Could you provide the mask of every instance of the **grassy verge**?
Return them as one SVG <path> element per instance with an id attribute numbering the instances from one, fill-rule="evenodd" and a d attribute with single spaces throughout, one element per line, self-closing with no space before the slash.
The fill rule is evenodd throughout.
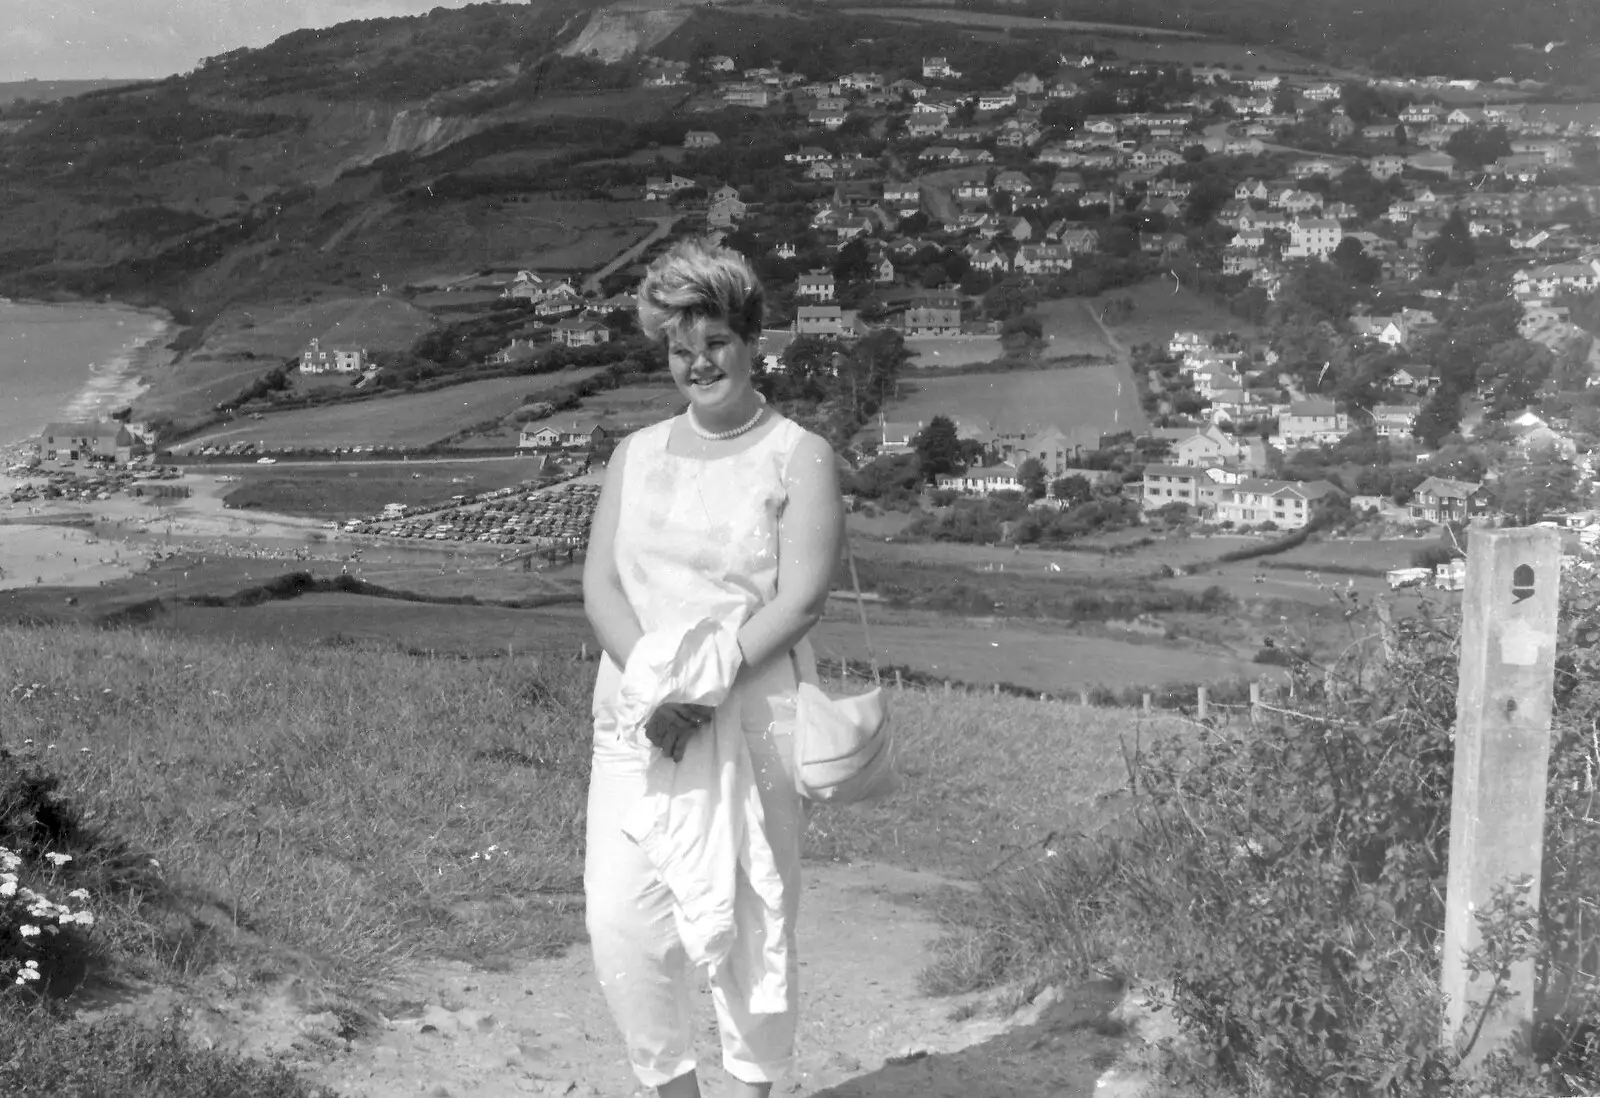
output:
<path id="1" fill-rule="evenodd" d="M 75 962 L 48 964 L 45 984 L 64 994 L 109 971 L 169 983 L 222 964 L 259 987 L 286 975 L 312 973 L 329 994 L 353 997 L 414 957 L 454 956 L 489 965 L 565 947 L 581 938 L 582 808 L 587 779 L 590 665 L 555 661 L 427 659 L 375 648 L 329 648 L 177 638 L 133 630 L 0 627 L 0 790 L 35 789 L 6 801 L 14 826 L 0 833 L 0 844 L 22 848 L 35 885 L 58 894 L 86 888 L 97 920 Z M 1016 697 L 907 688 L 892 698 L 906 780 L 902 790 L 881 804 L 812 813 L 806 839 L 809 859 L 870 858 L 979 878 L 1034 856 L 1063 835 L 1101 831 L 1126 802 L 1124 754 L 1146 735 L 1177 723 Z M 182 1043 L 178 1019 L 156 1027 L 77 1023 L 5 986 L 0 999 L 0 1092 L 44 1095 L 53 1076 L 86 1093 L 205 1095 L 301 1093 L 278 1068 L 201 1052 Z M 63 866 L 46 865 L 48 852 L 71 856 Z"/>

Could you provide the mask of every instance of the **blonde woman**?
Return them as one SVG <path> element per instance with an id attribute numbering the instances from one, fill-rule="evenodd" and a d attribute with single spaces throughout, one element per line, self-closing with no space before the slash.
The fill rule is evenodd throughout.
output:
<path id="1" fill-rule="evenodd" d="M 689 241 L 654 262 L 639 291 L 641 328 L 662 342 L 685 412 L 624 439 L 610 462 L 593 525 L 584 576 L 586 612 L 604 652 L 594 692 L 594 752 L 587 821 L 587 918 L 596 968 L 637 1078 L 664 1098 L 698 1095 L 691 1006 L 697 973 L 709 976 L 720 1030 L 723 1065 L 741 1098 L 763 1098 L 791 1065 L 799 1002 L 795 930 L 799 893 L 801 806 L 793 781 L 792 734 L 796 682 L 816 675 L 806 635 L 821 615 L 842 537 L 842 511 L 834 455 L 827 443 L 768 407 L 751 380 L 765 294 L 749 263 L 731 251 Z"/>

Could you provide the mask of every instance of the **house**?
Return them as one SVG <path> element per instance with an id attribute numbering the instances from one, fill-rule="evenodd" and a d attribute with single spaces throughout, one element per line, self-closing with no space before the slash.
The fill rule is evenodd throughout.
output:
<path id="1" fill-rule="evenodd" d="M 846 333 L 845 317 L 839 305 L 803 305 L 798 307 L 795 325 L 796 333 L 802 335 L 818 335 L 839 337 Z"/>
<path id="2" fill-rule="evenodd" d="M 1381 438 L 1411 438 L 1419 408 L 1415 405 L 1398 405 L 1378 404 L 1373 406 L 1371 413 L 1375 433 Z"/>
<path id="3" fill-rule="evenodd" d="M 1248 179 L 1236 185 L 1234 195 L 1235 199 L 1246 200 L 1268 201 L 1271 193 L 1265 183 L 1256 179 Z"/>
<path id="4" fill-rule="evenodd" d="M 906 339 L 961 335 L 961 311 L 959 305 L 923 304 L 910 307 L 905 310 L 902 326 Z"/>
<path id="5" fill-rule="evenodd" d="M 701 130 L 688 130 L 683 141 L 683 147 L 687 149 L 709 148 L 720 145 L 721 141 L 717 134 L 711 131 Z"/>
<path id="6" fill-rule="evenodd" d="M 1283 446 L 1319 445 L 1336 443 L 1349 433 L 1349 417 L 1344 413 L 1338 412 L 1334 400 L 1323 398 L 1308 398 L 1290 403 L 1288 411 L 1279 418 L 1279 435 Z"/>
<path id="7" fill-rule="evenodd" d="M 1338 495 L 1338 489 L 1327 481 L 1298 482 L 1254 478 L 1244 480 L 1223 490 L 1216 506 L 1216 519 L 1246 526 L 1271 522 L 1281 529 L 1292 530 L 1304 528 L 1312 520 L 1317 502 Z"/>
<path id="8" fill-rule="evenodd" d="M 993 92 L 980 94 L 977 107 L 978 111 L 997 111 L 1016 104 L 1016 91 L 1006 90 L 1005 91 Z"/>
<path id="9" fill-rule="evenodd" d="M 785 154 L 783 159 L 787 162 L 803 164 L 809 164 L 821 161 L 827 161 L 832 159 L 832 154 L 825 149 L 814 146 L 803 146 L 797 151 Z"/>
<path id="10" fill-rule="evenodd" d="M 770 90 L 763 84 L 728 84 L 722 90 L 723 99 L 728 105 L 757 108 L 766 108 L 770 101 Z"/>
<path id="11" fill-rule="evenodd" d="M 1002 463 L 991 466 L 975 466 L 961 473 L 940 475 L 937 479 L 937 487 L 952 489 L 966 494 L 985 495 L 1001 490 L 1020 491 L 1022 486 L 1017 478 L 1017 467 L 1009 463 Z"/>
<path id="12" fill-rule="evenodd" d="M 1320 218 L 1298 218 L 1290 225 L 1290 243 L 1283 253 L 1285 258 L 1308 258 L 1327 259 L 1337 248 L 1343 237 L 1342 227 L 1336 220 Z"/>
<path id="13" fill-rule="evenodd" d="M 531 424 L 525 424 L 519 434 L 518 449 L 550 450 L 558 448 L 562 440 L 562 432 L 557 428 L 547 425 L 535 427 Z"/>
<path id="14" fill-rule="evenodd" d="M 562 282 L 547 292 L 534 306 L 534 314 L 542 320 L 549 321 L 575 315 L 583 310 L 585 302 L 582 296 L 566 282 Z"/>
<path id="15" fill-rule="evenodd" d="M 1191 467 L 1197 466 L 1230 465 L 1238 462 L 1244 457 L 1244 442 L 1214 425 L 1205 427 L 1161 428 L 1153 431 L 1151 436 L 1167 441 L 1172 464 Z"/>
<path id="16" fill-rule="evenodd" d="M 833 301 L 835 294 L 835 279 L 832 273 L 819 270 L 800 275 L 796 285 L 795 297 L 818 302 Z"/>
<path id="17" fill-rule="evenodd" d="M 928 94 L 928 88 L 924 85 L 908 79 L 895 80 L 889 87 L 889 91 L 911 99 L 915 101 L 920 100 Z"/>
<path id="18" fill-rule="evenodd" d="M 1323 197 L 1313 192 L 1291 188 L 1287 188 L 1273 196 L 1271 204 L 1289 214 L 1309 213 L 1314 210 L 1320 210 Z"/>
<path id="19" fill-rule="evenodd" d="M 969 258 L 969 268 L 990 273 L 1008 271 L 1011 267 L 1011 262 L 1002 254 L 990 249 L 978 249 Z"/>
<path id="20" fill-rule="evenodd" d="M 603 324 L 591 319 L 567 317 L 558 322 L 553 328 L 552 333 L 555 340 L 569 347 L 592 346 L 611 341 L 611 331 Z"/>
<path id="21" fill-rule="evenodd" d="M 1031 222 L 1024 218 L 1017 218 L 1008 223 L 1005 230 L 1012 239 L 1019 242 L 1023 242 L 1031 239 L 1034 230 Z"/>
<path id="22" fill-rule="evenodd" d="M 1431 523 L 1463 522 L 1488 511 L 1490 501 L 1487 493 L 1480 484 L 1431 476 L 1417 487 L 1408 505 L 1409 517 Z"/>
<path id="23" fill-rule="evenodd" d="M 758 339 L 757 356 L 764 371 L 770 373 L 784 373 L 786 369 L 782 356 L 796 337 L 796 333 L 788 329 L 763 329 Z"/>
<path id="24" fill-rule="evenodd" d="M 39 439 L 37 450 L 43 458 L 62 462 L 99 460 L 124 464 L 131 461 L 138 444 L 125 425 L 116 421 L 96 421 L 92 422 L 57 422 L 47 424 Z"/>
<path id="25" fill-rule="evenodd" d="M 1014 170 L 1006 170 L 999 172 L 994 181 L 994 187 L 998 190 L 1013 194 L 1023 194 L 1033 191 L 1032 181 L 1022 172 Z"/>
<path id="26" fill-rule="evenodd" d="M 1182 503 L 1199 515 L 1214 510 L 1223 488 L 1238 482 L 1238 476 L 1222 469 L 1165 464 L 1145 465 L 1141 499 L 1141 510 L 1147 512 L 1155 511 L 1175 503 Z"/>
<path id="27" fill-rule="evenodd" d="M 1577 262 L 1558 263 L 1517 270 L 1512 277 L 1513 294 L 1520 299 L 1534 298 L 1548 300 L 1563 292 L 1588 293 L 1600 287 L 1600 258 L 1587 263 Z"/>
<path id="28" fill-rule="evenodd" d="M 808 113 L 808 124 L 821 127 L 828 130 L 836 130 L 845 122 L 848 116 L 844 110 L 814 110 Z"/>
<path id="29" fill-rule="evenodd" d="M 1198 331 L 1174 331 L 1167 344 L 1167 353 L 1171 358 L 1180 359 L 1191 352 L 1202 352 L 1208 350 L 1211 345 L 1209 337 Z"/>
<path id="30" fill-rule="evenodd" d="M 1048 477 L 1055 478 L 1068 474 L 1082 453 L 1098 451 L 1102 434 L 1098 426 L 1085 426 L 1066 432 L 1053 425 L 1018 437 L 1002 433 L 999 444 L 1002 454 L 1008 462 L 1018 465 L 1030 459 L 1038 461 Z"/>
<path id="31" fill-rule="evenodd" d="M 1013 79 L 1008 86 L 1013 92 L 1030 95 L 1038 95 L 1044 92 L 1045 88 L 1044 82 L 1036 75 L 1030 72 L 1024 72 Z"/>
<path id="32" fill-rule="evenodd" d="M 915 183 L 886 183 L 883 187 L 883 200 L 886 205 L 902 208 L 907 207 L 919 207 L 921 200 L 920 187 Z"/>
<path id="33" fill-rule="evenodd" d="M 342 348 L 323 348 L 318 338 L 313 338 L 300 357 L 299 371 L 303 374 L 314 375 L 332 372 L 343 373 L 359 373 L 365 368 L 366 353 L 363 349 Z"/>
<path id="34" fill-rule="evenodd" d="M 1047 244 L 1033 245 L 1023 244 L 1018 250 L 1013 260 L 1013 269 L 1028 274 L 1052 274 L 1071 270 L 1073 263 L 1072 253 L 1065 246 Z"/>
<path id="35" fill-rule="evenodd" d="M 1455 171 L 1455 158 L 1444 152 L 1433 151 L 1415 154 L 1406 159 L 1407 166 L 1414 170 L 1435 173 L 1454 179 Z"/>
<path id="36" fill-rule="evenodd" d="M 947 56 L 925 56 L 922 61 L 922 68 L 921 72 L 923 79 L 950 79 L 958 77 L 960 74 L 949 66 Z"/>

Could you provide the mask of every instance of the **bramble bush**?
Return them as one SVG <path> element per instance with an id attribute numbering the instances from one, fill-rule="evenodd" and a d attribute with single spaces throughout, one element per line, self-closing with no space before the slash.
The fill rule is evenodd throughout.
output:
<path id="1" fill-rule="evenodd" d="M 1191 1039 L 1169 1050 L 1164 1069 L 1180 1093 L 1322 1096 L 1501 1094 L 1527 1097 L 1600 1091 L 1600 841 L 1595 788 L 1600 756 L 1600 582 L 1576 568 L 1565 576 L 1540 905 L 1527 903 L 1527 881 L 1505 881 L 1496 901 L 1477 914 L 1483 945 L 1468 961 L 1474 971 L 1496 975 L 1482 1001 L 1469 1002 L 1463 1034 L 1443 1041 L 1439 962 L 1444 917 L 1459 645 L 1457 618 L 1426 602 L 1413 617 L 1386 626 L 1354 597 L 1333 592 L 1350 628 L 1349 644 L 1326 666 L 1295 653 L 1293 701 L 1267 706 L 1255 722 L 1215 722 L 1129 749 L 1134 811 L 1109 833 L 1053 846 L 1036 864 L 990 883 L 983 955 L 993 960 L 973 973 L 973 982 L 1112 969 L 1162 988 Z M 1460 1069 L 1487 1012 L 1504 1008 L 1509 965 L 1534 958 L 1541 1001 L 1529 1056 L 1496 1051 L 1471 1079 Z"/>

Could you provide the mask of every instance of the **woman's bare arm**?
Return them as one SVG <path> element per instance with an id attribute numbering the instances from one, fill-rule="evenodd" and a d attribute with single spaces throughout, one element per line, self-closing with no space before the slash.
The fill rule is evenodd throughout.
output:
<path id="1" fill-rule="evenodd" d="M 738 639 L 746 664 L 760 666 L 775 656 L 788 652 L 821 619 L 843 539 L 843 511 L 834 452 L 825 441 L 808 433 L 797 446 L 788 466 L 787 501 L 780 521 L 778 578 L 775 598 L 752 615 L 739 630 Z"/>
<path id="2" fill-rule="evenodd" d="M 625 438 L 617 447 L 608 464 L 602 489 L 592 521 L 583 575 L 584 608 L 598 642 L 617 667 L 624 667 L 633 648 L 643 634 L 642 627 L 623 590 L 617 569 L 614 548 L 620 510 L 623 470 L 629 439 Z"/>

